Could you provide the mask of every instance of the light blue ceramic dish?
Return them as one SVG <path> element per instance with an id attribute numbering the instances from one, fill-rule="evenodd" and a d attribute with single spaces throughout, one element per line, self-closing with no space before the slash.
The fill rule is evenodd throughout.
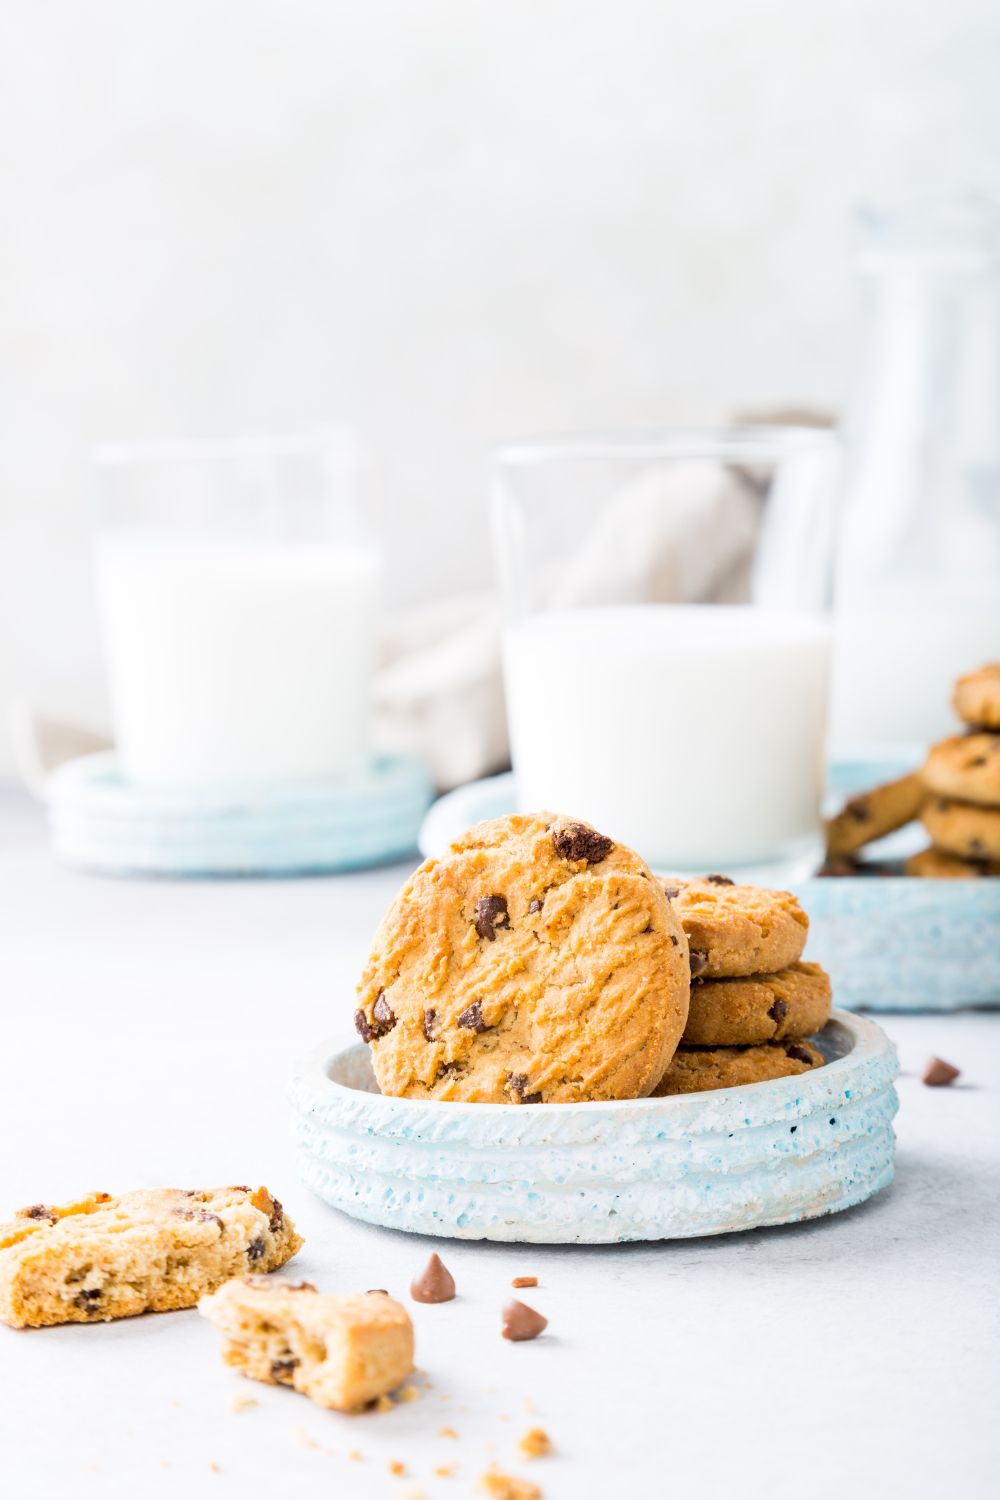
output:
<path id="1" fill-rule="evenodd" d="M 811 918 L 806 957 L 822 963 L 832 975 L 836 1004 L 843 1008 L 882 1011 L 952 1011 L 968 1007 L 1000 1007 L 1000 878 L 945 880 L 870 876 L 788 880 Z M 453 838 L 474 822 L 510 813 L 516 805 L 513 776 L 509 773 L 470 784 L 444 796 L 430 810 L 421 829 L 420 846 L 425 856 L 442 852 Z M 831 767 L 831 794 L 835 799 L 896 776 L 919 762 L 914 758 L 850 761 Z M 927 841 L 920 829 L 905 830 L 878 848 L 888 856 L 901 857 Z"/>
<path id="2" fill-rule="evenodd" d="M 382 1097 L 375 1088 L 367 1047 L 319 1048 L 300 1063 L 290 1090 L 302 1182 L 333 1207 L 370 1223 L 422 1234 L 515 1242 L 606 1244 L 726 1233 L 828 1215 L 860 1203 L 886 1186 L 893 1178 L 896 1057 L 892 1045 L 873 1021 L 837 1012 L 818 1039 L 830 1062 L 811 1073 L 747 1086 L 661 1099 L 533 1106 L 459 1104 Z"/>
<path id="3" fill-rule="evenodd" d="M 278 784 L 248 793 L 225 789 L 137 788 L 122 779 L 113 752 L 100 752 L 64 764 L 48 779 L 47 794 L 51 839 L 55 854 L 69 865 L 108 874 L 189 877 L 212 876 L 282 876 L 358 869 L 414 853 L 420 824 L 433 796 L 429 775 L 420 761 L 404 758 L 380 758 L 366 771 L 340 781 Z"/>

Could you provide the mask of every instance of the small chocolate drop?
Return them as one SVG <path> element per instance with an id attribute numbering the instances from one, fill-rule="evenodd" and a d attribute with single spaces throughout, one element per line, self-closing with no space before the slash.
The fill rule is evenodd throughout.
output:
<path id="1" fill-rule="evenodd" d="M 538 1337 L 547 1327 L 548 1320 L 536 1311 L 517 1299 L 510 1299 L 503 1308 L 502 1336 L 511 1341 L 527 1341 Z"/>
<path id="2" fill-rule="evenodd" d="M 453 1300 L 456 1294 L 454 1279 L 435 1251 L 431 1256 L 422 1272 L 411 1282 L 410 1293 L 414 1301 L 426 1304 L 436 1304 Z"/>

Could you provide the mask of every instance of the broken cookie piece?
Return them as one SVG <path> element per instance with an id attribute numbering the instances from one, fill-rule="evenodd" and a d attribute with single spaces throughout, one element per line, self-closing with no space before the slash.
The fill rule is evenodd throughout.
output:
<path id="1" fill-rule="evenodd" d="M 133 1192 L 116 1197 L 100 1192 L 61 1206 L 34 1204 L 0 1227 L 0 1318 L 14 1327 L 37 1327 L 69 1322 L 100 1322 L 143 1313 L 194 1307 L 201 1296 L 248 1269 L 267 1273 L 285 1264 L 303 1244 L 280 1204 L 266 1189 L 240 1186 L 198 1191 L 159 1189 Z"/>
<path id="2" fill-rule="evenodd" d="M 405 1309 L 388 1296 L 362 1293 L 348 1296 L 321 1294 L 309 1283 L 284 1282 L 259 1276 L 247 1276 L 230 1281 L 200 1302 L 199 1310 L 226 1339 L 222 1358 L 249 1378 L 267 1383 L 288 1385 L 324 1407 L 344 1411 L 359 1410 L 401 1384 L 413 1369 L 414 1340 L 411 1321 Z"/>

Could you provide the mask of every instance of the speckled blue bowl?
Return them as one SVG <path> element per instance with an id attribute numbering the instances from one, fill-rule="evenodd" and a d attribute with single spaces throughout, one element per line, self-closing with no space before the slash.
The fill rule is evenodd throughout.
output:
<path id="1" fill-rule="evenodd" d="M 454 1238 L 536 1243 L 615 1243 L 709 1235 L 797 1221 L 848 1209 L 884 1188 L 893 1178 L 896 1057 L 886 1034 L 871 1020 L 836 1012 L 818 1040 L 830 1062 L 814 1072 L 753 1085 L 662 1099 L 530 1106 L 459 1104 L 384 1097 L 376 1091 L 366 1046 L 336 1052 L 322 1046 L 301 1062 L 291 1092 L 300 1177 L 326 1202 L 358 1219 L 392 1228 Z"/>

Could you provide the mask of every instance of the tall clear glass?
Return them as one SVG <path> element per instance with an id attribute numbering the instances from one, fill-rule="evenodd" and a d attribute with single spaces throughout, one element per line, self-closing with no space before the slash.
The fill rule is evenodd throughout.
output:
<path id="1" fill-rule="evenodd" d="M 995 207 L 962 200 L 928 199 L 870 219 L 858 267 L 864 295 L 864 334 L 846 426 L 847 478 L 836 574 L 836 640 L 832 740 L 842 755 L 903 743 L 920 745 L 955 731 L 950 699 L 954 678 L 1000 656 L 1000 215 Z"/>
<path id="2" fill-rule="evenodd" d="M 534 443 L 505 448 L 497 456 L 493 512 L 496 555 L 505 613 L 504 676 L 519 805 L 577 815 L 636 848 L 658 867 L 680 872 L 772 866 L 805 869 L 818 852 L 830 651 L 830 580 L 839 450 L 832 434 L 805 429 L 750 428 Z"/>
<path id="3" fill-rule="evenodd" d="M 364 530 L 355 491 L 355 456 L 345 433 L 325 433 L 309 437 L 112 446 L 97 450 L 100 526 L 96 542 L 96 583 L 117 748 L 122 772 L 133 783 L 155 786 L 247 786 L 335 777 L 357 770 L 367 759 L 368 704 L 379 573 L 378 557 Z"/>

